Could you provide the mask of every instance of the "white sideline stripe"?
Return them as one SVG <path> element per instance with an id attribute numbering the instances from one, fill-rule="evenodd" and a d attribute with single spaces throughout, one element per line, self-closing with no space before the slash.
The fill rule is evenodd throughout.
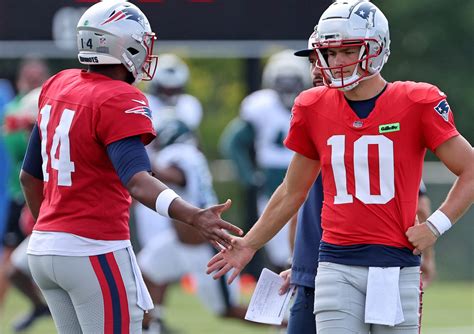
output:
<path id="1" fill-rule="evenodd" d="M 421 334 L 473 334 L 474 332 L 474 326 L 455 327 L 437 328 L 423 328 L 423 325 L 422 327 Z"/>
<path id="2" fill-rule="evenodd" d="M 426 184 L 444 184 L 451 185 L 455 182 L 456 177 L 445 165 L 438 161 L 428 161 L 424 162 L 423 171 L 423 179 Z M 233 164 L 230 160 L 223 159 L 221 160 L 215 160 L 210 162 L 210 166 L 212 174 L 216 182 L 225 182 L 232 181 L 236 179 L 236 172 L 235 168 Z M 473 332 L 469 334 L 474 334 L 474 330 Z"/>

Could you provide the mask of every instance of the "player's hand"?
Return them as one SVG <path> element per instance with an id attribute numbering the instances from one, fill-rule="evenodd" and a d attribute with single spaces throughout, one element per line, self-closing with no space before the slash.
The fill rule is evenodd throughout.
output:
<path id="1" fill-rule="evenodd" d="M 243 238 L 235 237 L 232 236 L 233 240 L 231 249 L 224 249 L 213 257 L 208 264 L 207 275 L 215 272 L 213 276 L 214 279 L 218 279 L 233 269 L 233 271 L 226 283 L 231 284 L 249 262 L 255 254 L 256 250 L 248 246 Z"/>
<path id="2" fill-rule="evenodd" d="M 279 274 L 284 280 L 284 281 L 279 291 L 280 295 L 281 295 L 285 294 L 288 290 L 290 286 L 291 274 L 291 268 L 284 271 L 283 271 Z"/>
<path id="3" fill-rule="evenodd" d="M 406 231 L 406 235 L 409 241 L 414 247 L 413 254 L 415 255 L 419 255 L 426 249 L 431 246 L 436 242 L 437 238 L 425 223 L 420 224 L 416 216 L 415 225 L 411 227 Z"/>
<path id="4" fill-rule="evenodd" d="M 242 235 L 243 231 L 239 228 L 221 219 L 221 214 L 231 207 L 231 200 L 227 200 L 225 203 L 216 205 L 209 208 L 200 210 L 198 214 L 194 217 L 192 226 L 194 226 L 217 250 L 221 250 L 223 248 L 232 249 L 232 236 L 228 232 L 238 235 Z"/>

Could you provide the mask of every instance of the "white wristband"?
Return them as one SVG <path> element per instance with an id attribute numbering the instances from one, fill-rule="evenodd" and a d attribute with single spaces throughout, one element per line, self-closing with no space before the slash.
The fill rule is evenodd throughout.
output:
<path id="1" fill-rule="evenodd" d="M 161 215 L 170 218 L 169 213 L 169 208 L 174 199 L 181 197 L 173 191 L 174 190 L 168 188 L 159 193 L 156 199 L 155 207 L 157 212 Z"/>
<path id="2" fill-rule="evenodd" d="M 450 220 L 442 211 L 438 210 L 436 210 L 431 216 L 427 218 L 427 222 L 428 220 L 438 231 L 440 235 L 441 235 L 452 227 L 452 224 Z"/>

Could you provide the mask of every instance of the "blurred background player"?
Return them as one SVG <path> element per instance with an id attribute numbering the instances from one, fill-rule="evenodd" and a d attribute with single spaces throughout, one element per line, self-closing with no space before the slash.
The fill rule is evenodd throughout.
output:
<path id="1" fill-rule="evenodd" d="M 49 69 L 45 62 L 39 59 L 33 58 L 27 58 L 20 63 L 16 82 L 17 94 L 13 100 L 6 105 L 2 128 L 4 142 L 10 163 L 7 192 L 9 200 L 9 205 L 5 231 L 2 238 L 3 249 L 2 258 L 0 264 L 0 307 L 2 306 L 4 298 L 9 286 L 8 275 L 10 268 L 10 258 L 13 251 L 24 239 L 26 235 L 20 230 L 19 220 L 25 201 L 20 186 L 19 175 L 24 156 L 27 148 L 28 140 L 32 128 L 31 115 L 31 110 L 25 112 L 22 108 L 22 99 L 30 92 L 36 88 L 40 87 L 49 76 Z"/>
<path id="2" fill-rule="evenodd" d="M 5 227 L 8 210 L 8 201 L 7 190 L 8 178 L 9 164 L 10 164 L 7 152 L 5 146 L 4 142 L 3 135 L 0 135 L 0 160 L 2 163 L 0 166 L 0 240 L 3 240 L 4 229 Z M 0 79 L 0 124 L 3 124 L 4 113 L 5 111 L 5 107 L 14 97 L 14 90 L 9 80 L 5 79 Z M 2 245 L 0 245 L 0 255 L 2 251 Z M 3 129 L 1 131 L 3 134 Z"/>
<path id="3" fill-rule="evenodd" d="M 252 93 L 243 100 L 240 107 L 240 119 L 231 124 L 229 129 L 222 140 L 224 149 L 235 164 L 239 178 L 251 187 L 258 187 L 258 211 L 261 213 L 271 195 L 283 179 L 292 156 L 292 152 L 283 146 L 283 141 L 288 132 L 292 105 L 296 96 L 311 85 L 311 81 L 306 60 L 295 57 L 292 50 L 284 50 L 271 56 L 264 68 L 262 78 L 263 89 Z M 291 254 L 288 244 L 288 227 L 284 227 L 264 248 L 273 267 L 281 269 L 287 267 L 289 258 Z M 255 149 L 255 164 L 253 161 L 251 153 Z M 246 226 L 247 231 L 251 226 Z"/>
<path id="4" fill-rule="evenodd" d="M 321 221 L 321 212 L 323 201 L 322 177 L 319 176 L 309 192 L 306 200 L 298 212 L 297 219 L 293 219 L 289 226 L 290 232 L 289 237 L 290 247 L 293 254 L 291 268 L 279 274 L 286 280 L 281 288 L 283 294 L 291 284 L 296 286 L 296 296 L 293 304 L 290 310 L 290 315 L 288 321 L 288 334 L 309 334 L 316 333 L 315 321 L 313 312 L 314 298 L 314 281 L 317 270 L 319 250 L 319 246 L 322 234 Z M 316 38 L 316 32 L 313 32 L 308 39 L 308 45 L 307 49 L 296 51 L 294 55 L 300 57 L 308 58 L 308 68 L 311 74 L 312 84 L 314 87 L 323 86 L 323 80 L 321 72 L 316 65 L 317 58 L 314 49 L 314 45 Z"/>
<path id="5" fill-rule="evenodd" d="M 149 92 L 145 95 L 148 100 L 152 114 L 153 125 L 156 130 L 162 122 L 176 119 L 181 121 L 192 131 L 196 133 L 201 122 L 202 116 L 202 108 L 201 104 L 197 98 L 184 92 L 189 79 L 189 68 L 183 60 L 174 54 L 161 54 L 155 75 L 149 85 Z M 137 202 L 134 206 L 134 215 L 138 241 L 141 247 L 145 246 L 149 239 L 158 234 L 168 235 L 172 227 L 168 219 L 161 217 L 157 217 L 156 213 L 143 205 Z M 148 155 L 153 159 L 158 152 L 158 145 L 149 145 L 147 148 Z M 156 219 L 160 220 L 160 223 L 156 224 Z"/>
<path id="6" fill-rule="evenodd" d="M 18 218 L 18 226 L 23 235 L 27 237 L 14 249 L 11 255 L 11 264 L 7 271 L 8 276 L 11 284 L 16 287 L 31 304 L 32 308 L 28 313 L 22 316 L 13 323 L 13 332 L 20 332 L 29 328 L 40 316 L 50 315 L 49 309 L 45 302 L 41 293 L 33 280 L 28 266 L 27 249 L 29 237 L 32 231 L 35 222 L 27 205 L 23 205 L 20 216 Z M 26 135 L 29 135 L 35 123 L 38 112 L 38 101 L 41 88 L 35 88 L 27 94 L 18 102 L 17 111 L 7 119 L 7 122 L 16 124 L 17 131 L 24 131 Z"/>
<path id="7" fill-rule="evenodd" d="M 186 274 L 191 274 L 200 300 L 213 314 L 224 317 L 243 319 L 247 308 L 238 305 L 239 298 L 238 283 L 228 287 L 224 281 L 215 281 L 205 273 L 207 262 L 215 253 L 211 245 L 203 238 L 195 234 L 191 228 L 179 222 L 170 220 L 173 230 L 168 232 L 155 234 L 140 252 L 137 258 L 146 283 L 156 307 L 144 318 L 144 328 L 148 329 L 148 333 L 165 333 L 170 331 L 163 323 L 166 288 L 170 283 L 178 281 Z M 213 188 L 211 176 L 206 158 L 196 146 L 196 138 L 190 129 L 181 121 L 175 119 L 163 122 L 157 129 L 157 137 L 152 145 L 157 146 L 158 153 L 152 161 L 152 169 L 156 176 L 171 187 L 184 199 L 197 206 L 206 207 L 218 202 Z M 155 220 L 157 217 L 149 217 Z"/>
<path id="8" fill-rule="evenodd" d="M 149 101 L 156 129 L 157 124 L 170 119 L 177 119 L 183 122 L 191 131 L 196 131 L 201 123 L 203 113 L 203 109 L 199 100 L 195 97 L 184 92 L 189 79 L 190 73 L 187 64 L 180 58 L 173 54 L 160 54 L 156 74 L 150 84 L 150 88 L 149 93 L 145 95 Z"/>
<path id="9" fill-rule="evenodd" d="M 422 288 L 424 289 L 428 287 L 437 276 L 436 263 L 435 253 L 434 246 L 433 246 L 426 249 L 422 254 L 420 269 L 421 271 Z M 426 186 L 422 179 L 419 190 L 417 213 L 418 220 L 421 222 L 426 221 L 432 212 L 431 207 L 431 201 L 428 195 Z"/>

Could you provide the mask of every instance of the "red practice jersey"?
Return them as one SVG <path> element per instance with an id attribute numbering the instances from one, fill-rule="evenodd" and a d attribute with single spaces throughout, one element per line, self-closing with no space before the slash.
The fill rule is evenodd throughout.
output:
<path id="1" fill-rule="evenodd" d="M 285 143 L 288 148 L 311 159 L 320 160 L 323 180 L 324 200 L 322 213 L 323 241 L 342 246 L 368 244 L 413 248 L 405 236 L 406 230 L 414 224 L 424 156 L 427 148 L 433 150 L 447 140 L 459 134 L 455 127 L 453 117 L 445 96 L 437 87 L 425 83 L 403 82 L 389 83 L 385 91 L 377 100 L 374 108 L 367 118 L 361 120 L 352 110 L 341 91 L 324 87 L 314 88 L 301 93 L 295 103 L 290 131 Z"/>
<path id="2" fill-rule="evenodd" d="M 40 130 L 42 158 L 43 162 L 44 196 L 35 230 L 65 232 L 99 240 L 129 240 L 129 208 L 131 201 L 128 191 L 122 184 L 108 156 L 106 147 L 111 143 L 130 136 L 141 136 L 143 143 L 148 144 L 155 136 L 147 100 L 138 89 L 122 81 L 115 80 L 99 74 L 76 70 L 65 70 L 52 77 L 44 84 L 39 101 L 38 125 Z"/>

